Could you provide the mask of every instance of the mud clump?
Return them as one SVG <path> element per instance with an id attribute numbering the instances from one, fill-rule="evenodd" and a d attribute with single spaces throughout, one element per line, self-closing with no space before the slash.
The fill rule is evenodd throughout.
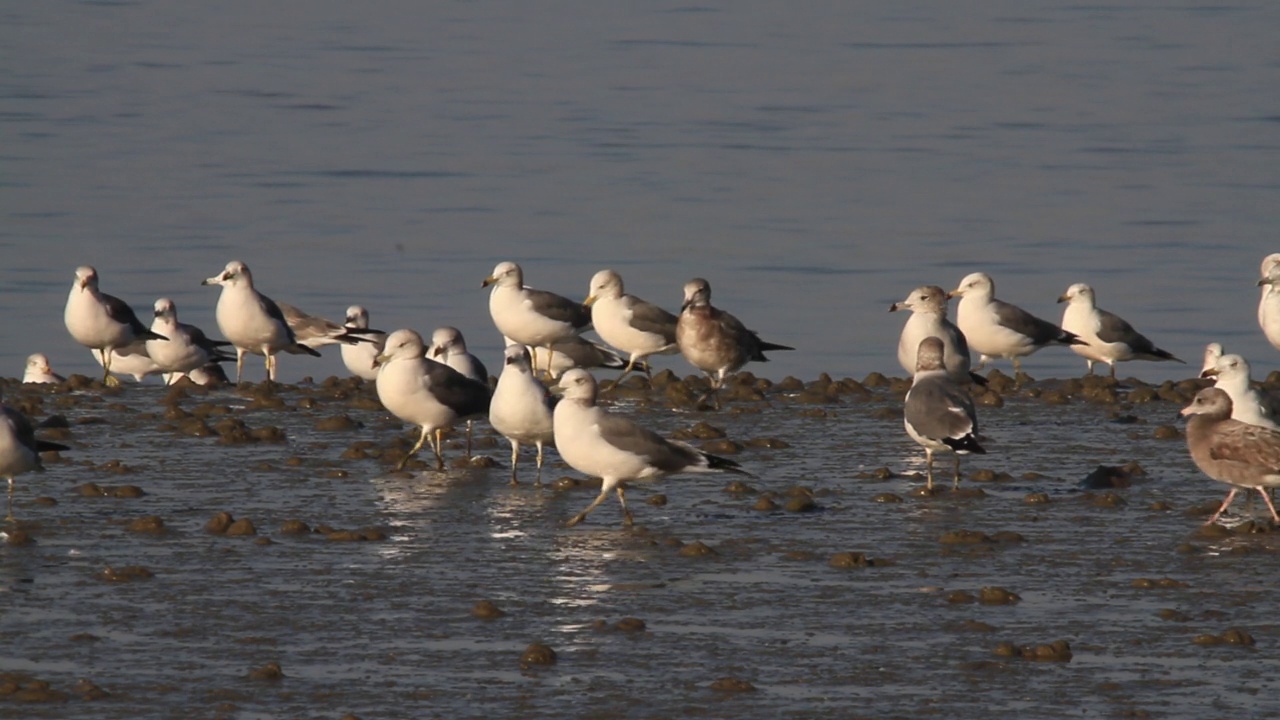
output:
<path id="1" fill-rule="evenodd" d="M 1161 425 L 1154 430 L 1153 435 L 1154 439 L 1167 440 L 1174 440 L 1182 438 L 1181 432 L 1175 427 L 1171 425 Z"/>
<path id="2" fill-rule="evenodd" d="M 256 528 L 250 519 L 242 518 L 231 523 L 226 529 L 225 534 L 230 537 L 239 536 L 255 536 L 257 533 Z"/>
<path id="3" fill-rule="evenodd" d="M 104 699 L 111 696 L 109 693 L 87 679 L 80 679 L 72 689 L 71 691 L 80 696 L 83 700 L 90 701 Z"/>
<path id="4" fill-rule="evenodd" d="M 1203 646 L 1224 645 L 1232 645 L 1250 647 L 1255 645 L 1255 641 L 1252 635 L 1243 629 L 1231 628 L 1219 635 L 1203 634 L 1195 636 L 1192 640 L 1194 644 Z"/>
<path id="5" fill-rule="evenodd" d="M 346 414 L 342 414 L 317 420 L 314 425 L 316 431 L 348 431 L 358 429 L 361 425 Z"/>
<path id="6" fill-rule="evenodd" d="M 326 537 L 331 541 L 348 542 L 383 541 L 387 539 L 386 533 L 379 529 L 375 528 L 362 528 L 355 530 L 333 530 L 326 533 Z"/>
<path id="7" fill-rule="evenodd" d="M 505 616 L 506 613 L 499 608 L 496 604 L 488 600 L 480 600 L 472 608 L 470 612 L 472 616 L 479 619 L 488 620 L 496 619 Z"/>
<path id="8" fill-rule="evenodd" d="M 134 566 L 108 567 L 98 574 L 99 579 L 109 582 L 129 582 L 140 580 L 149 579 L 155 575 L 152 571 L 142 566 Z"/>
<path id="9" fill-rule="evenodd" d="M 1187 587 L 1186 583 L 1170 578 L 1151 579 L 1147 578 L 1137 578 L 1131 582 L 1131 587 L 1138 589 L 1159 589 L 1182 588 Z"/>
<path id="10" fill-rule="evenodd" d="M 629 633 L 637 633 L 644 632 L 647 628 L 645 621 L 639 618 L 633 617 L 624 617 L 616 623 L 614 627 L 619 631 Z"/>
<path id="11" fill-rule="evenodd" d="M 218 513 L 205 524 L 205 530 L 212 534 L 225 534 L 235 520 L 231 513 L 223 511 Z"/>
<path id="12" fill-rule="evenodd" d="M 300 520 L 293 519 L 285 521 L 282 525 L 281 530 L 282 534 L 303 534 L 310 533 L 312 530 L 308 524 Z"/>
<path id="13" fill-rule="evenodd" d="M 678 552 L 678 555 L 685 557 L 699 557 L 715 555 L 717 554 L 715 550 L 700 541 L 696 541 L 683 545 Z"/>
<path id="14" fill-rule="evenodd" d="M 1126 467 L 1099 465 L 1096 469 L 1078 483 L 1079 488 L 1087 490 L 1104 490 L 1129 488 L 1132 484 L 1132 475 Z"/>
<path id="15" fill-rule="evenodd" d="M 732 677 L 724 677 L 711 682 L 709 687 L 713 690 L 720 692 L 752 692 L 756 691 L 755 686 L 746 680 Z"/>
<path id="16" fill-rule="evenodd" d="M 533 643 L 526 648 L 520 658 L 520 666 L 523 670 L 535 666 L 548 666 L 556 664 L 558 660 L 556 652 L 550 646 L 539 643 Z"/>
<path id="17" fill-rule="evenodd" d="M 260 667 L 256 668 L 250 670 L 247 676 L 250 680 L 265 682 L 279 682 L 284 679 L 285 675 L 280 664 L 276 662 L 270 662 Z"/>
<path id="18" fill-rule="evenodd" d="M 981 589 L 978 596 L 978 603 L 986 605 L 1010 605 L 1015 604 L 1021 601 L 1021 597 L 1017 594 L 997 586 L 988 586 Z"/>
<path id="19" fill-rule="evenodd" d="M 1002 657 L 1019 658 L 1032 661 L 1067 662 L 1073 658 L 1069 643 L 1063 639 L 1048 644 L 1019 646 L 1009 642 L 1002 642 L 995 648 L 994 653 Z"/>
<path id="20" fill-rule="evenodd" d="M 166 528 L 162 517 L 152 515 L 134 519 L 127 524 L 125 529 L 130 532 L 141 533 L 160 534 L 165 532 Z"/>
<path id="21" fill-rule="evenodd" d="M 905 502 L 903 498 L 893 493 L 882 493 L 872 497 L 870 501 L 878 503 L 900 503 Z"/>
<path id="22" fill-rule="evenodd" d="M 34 544 L 35 540 L 26 530 L 20 529 L 13 529 L 6 532 L 5 543 L 11 546 L 18 547 L 26 546 Z"/>

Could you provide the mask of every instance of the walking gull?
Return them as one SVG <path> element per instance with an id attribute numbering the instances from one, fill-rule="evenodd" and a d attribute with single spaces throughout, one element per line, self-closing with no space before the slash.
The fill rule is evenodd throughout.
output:
<path id="1" fill-rule="evenodd" d="M 103 382 L 110 386 L 119 385 L 118 381 L 111 376 L 112 351 L 124 348 L 139 341 L 168 339 L 151 331 L 142 324 L 128 304 L 116 297 L 100 292 L 98 275 L 95 269 L 89 266 L 80 266 L 77 270 L 64 312 L 64 322 L 71 336 L 79 343 L 100 353 L 103 358 L 104 375 Z"/>
<path id="2" fill-rule="evenodd" d="M 960 480 L 960 455 L 971 453 L 985 454 L 977 439 L 978 425 L 974 406 L 968 394 L 950 375 L 943 365 L 944 342 L 936 337 L 927 337 L 920 341 L 917 351 L 917 363 L 912 385 L 906 396 L 904 406 L 904 424 L 907 434 L 925 449 L 927 465 L 927 489 L 933 488 L 933 461 L 935 452 L 951 452 L 955 455 L 953 487 L 958 488 Z"/>
<path id="3" fill-rule="evenodd" d="M 559 380 L 564 395 L 553 412 L 554 435 L 557 449 L 566 463 L 582 473 L 603 478 L 600 493 L 587 507 L 568 522 L 568 526 L 577 525 L 615 490 L 621 505 L 625 524 L 631 526 L 633 519 L 625 501 L 624 488 L 628 481 L 653 479 L 671 473 L 725 471 L 746 474 L 736 462 L 703 452 L 682 442 L 668 440 L 628 419 L 609 413 L 597 405 L 597 383 L 590 373 L 581 369 L 570 369 Z"/>
<path id="4" fill-rule="evenodd" d="M 994 298 L 994 283 L 988 275 L 979 272 L 968 275 L 947 297 L 961 297 L 957 310 L 957 325 L 964 334 L 971 348 L 981 354 L 979 367 L 996 358 L 1012 359 L 1015 372 L 1021 369 L 1020 358 L 1029 355 L 1050 344 L 1075 345 L 1084 343 L 1076 335 L 1037 317 L 1016 306 Z"/>
<path id="5" fill-rule="evenodd" d="M 1258 310 L 1258 321 L 1269 342 L 1276 348 L 1280 350 L 1280 253 L 1274 253 L 1266 256 L 1262 261 L 1260 270 L 1261 278 L 1257 283 L 1262 289 Z"/>
<path id="6" fill-rule="evenodd" d="M 352 374 L 367 381 L 375 381 L 377 376 L 374 359 L 383 350 L 386 334 L 381 331 L 369 329 L 369 313 L 363 306 L 353 305 L 346 310 L 345 325 L 353 331 L 360 331 L 360 335 L 367 338 L 371 342 L 357 343 L 343 343 L 340 347 L 341 356 L 346 367 Z"/>
<path id="7" fill-rule="evenodd" d="M 652 354 L 669 354 L 677 352 L 676 333 L 678 317 L 656 305 L 624 292 L 623 282 L 619 274 L 611 269 L 598 271 L 592 278 L 584 305 L 590 307 L 593 329 L 605 342 L 627 354 L 628 361 L 618 381 L 635 367 L 639 361 Z"/>
<path id="8" fill-rule="evenodd" d="M 299 344 L 314 349 L 333 344 L 349 345 L 362 344 L 374 344 L 374 340 L 364 335 L 378 334 L 382 331 L 370 330 L 363 332 L 352 326 L 339 325 L 325 318 L 308 314 L 297 307 L 283 302 L 277 304 Z"/>
<path id="9" fill-rule="evenodd" d="M 482 287 L 493 285 L 489 301 L 490 314 L 499 332 L 517 343 L 548 349 L 557 341 L 577 334 L 591 325 L 589 310 L 581 305 L 560 295 L 525 287 L 521 267 L 513 262 L 500 262 L 483 282 Z"/>
<path id="10" fill-rule="evenodd" d="M 10 521 L 14 519 L 12 506 L 15 481 L 16 476 L 27 472 L 44 470 L 39 456 L 41 452 L 69 450 L 68 446 L 37 439 L 32 424 L 23 414 L 0 402 L 0 477 L 5 477 L 8 481 L 8 508 L 6 520 Z"/>
<path id="11" fill-rule="evenodd" d="M 1275 522 L 1280 521 L 1267 489 L 1280 486 L 1280 432 L 1232 419 L 1232 402 L 1226 392 L 1217 388 L 1207 388 L 1200 391 L 1181 414 L 1187 417 L 1187 443 L 1192 458 L 1198 467 L 1212 479 L 1232 486 L 1222 504 L 1204 524 L 1212 524 L 1227 508 L 1240 489 L 1256 489 L 1263 497 Z"/>
<path id="12" fill-rule="evenodd" d="M 537 478 L 534 484 L 540 484 L 545 445 L 554 444 L 553 416 L 554 399 L 533 373 L 529 353 L 526 345 L 509 345 L 504 352 L 504 365 L 491 399 L 489 411 L 489 421 L 491 426 L 510 441 L 512 449 L 511 460 L 511 484 L 518 484 L 517 472 L 520 444 L 534 444 L 537 449 Z"/>
<path id="13" fill-rule="evenodd" d="M 202 281 L 203 285 L 222 285 L 215 315 L 219 330 L 236 348 L 237 383 L 241 381 L 244 355 L 248 353 L 264 355 L 268 381 L 274 381 L 276 376 L 275 354 L 282 351 L 294 354 L 308 354 L 319 357 L 319 352 L 298 342 L 279 306 L 268 297 L 255 290 L 251 272 L 243 262 L 233 260 L 217 275 Z"/>
<path id="14" fill-rule="evenodd" d="M 899 362 L 909 375 L 914 374 L 917 364 L 917 352 L 921 341 L 928 337 L 938 337 L 942 342 L 944 363 L 948 376 L 958 383 L 978 382 L 983 385 L 986 380 L 970 376 L 971 362 L 968 344 L 964 335 L 957 326 L 947 318 L 948 295 L 941 287 L 930 285 L 917 288 L 910 293 L 905 300 L 890 305 L 889 312 L 906 309 L 911 311 L 900 336 L 897 352 Z"/>
<path id="15" fill-rule="evenodd" d="M 432 359 L 447 365 L 468 378 L 489 387 L 489 377 L 487 369 L 479 359 L 467 351 L 465 340 L 461 332 L 457 328 L 445 326 L 437 329 L 433 332 L 431 345 L 426 355 Z M 466 419 L 466 457 L 471 458 L 473 419 Z"/>
<path id="16" fill-rule="evenodd" d="M 438 470 L 443 470 L 442 439 L 443 430 L 459 419 L 484 414 L 488 411 L 490 395 L 488 386 L 467 378 L 451 368 L 425 357 L 425 345 L 420 335 L 413 330 L 401 329 L 387 336 L 384 351 L 375 358 L 381 367 L 376 379 L 377 394 L 386 409 L 402 420 L 421 426 L 421 434 L 417 442 L 395 467 L 397 471 L 402 469 L 411 457 L 430 439 Z"/>
<path id="17" fill-rule="evenodd" d="M 1217 358 L 1214 365 L 1201 373 L 1201 378 L 1213 378 L 1217 388 L 1225 392 L 1232 402 L 1231 417 L 1238 421 L 1280 431 L 1280 426 L 1274 420 L 1274 407 L 1252 386 L 1250 365 L 1242 356 L 1235 354 L 1225 354 Z"/>
<path id="18" fill-rule="evenodd" d="M 1140 360 L 1184 362 L 1168 352 L 1157 347 L 1147 338 L 1135 330 L 1128 322 L 1116 315 L 1097 307 L 1093 289 L 1085 283 L 1077 283 L 1070 286 L 1057 302 L 1068 302 L 1063 315 L 1062 328 L 1077 336 L 1087 344 L 1071 344 L 1070 349 L 1087 360 L 1088 374 L 1093 374 L 1094 362 L 1104 362 L 1110 366 L 1110 377 L 1115 377 L 1115 362 Z"/>
<path id="19" fill-rule="evenodd" d="M 147 354 L 165 374 L 170 374 L 191 372 L 213 362 L 233 359 L 221 349 L 230 346 L 231 342 L 210 340 L 199 327 L 179 322 L 175 303 L 167 298 L 159 298 L 154 303 L 154 319 L 151 330 L 168 338 L 168 341 L 148 340 L 146 344 Z"/>
<path id="20" fill-rule="evenodd" d="M 763 351 L 795 349 L 790 347 L 762 341 L 755 332 L 749 330 L 734 316 L 711 305 L 711 289 L 707 280 L 695 277 L 684 285 L 684 301 L 677 325 L 677 341 L 680 351 L 691 364 L 711 376 L 712 386 L 707 396 L 713 395 L 722 385 L 727 374 L 736 371 L 751 361 L 768 362 Z"/>
<path id="21" fill-rule="evenodd" d="M 23 378 L 23 383 L 44 384 L 62 382 L 65 378 L 53 372 L 46 355 L 42 353 L 35 353 L 27 357 Z"/>

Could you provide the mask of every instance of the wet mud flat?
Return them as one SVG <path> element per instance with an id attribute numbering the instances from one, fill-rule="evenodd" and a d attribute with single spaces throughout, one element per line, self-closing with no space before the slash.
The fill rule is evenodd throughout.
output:
<path id="1" fill-rule="evenodd" d="M 938 491 L 923 494 L 923 453 L 901 429 L 903 381 L 884 378 L 772 382 L 740 375 L 718 411 L 689 409 L 699 385 L 664 373 L 650 387 L 636 377 L 608 396 L 617 411 L 742 463 L 754 476 L 689 475 L 631 488 L 636 527 L 625 528 L 612 498 L 575 529 L 562 527 L 597 491 L 550 452 L 543 487 L 533 487 L 532 454 L 523 458 L 520 486 L 508 485 L 509 445 L 479 423 L 475 463 L 462 462 L 462 433 L 450 439 L 445 473 L 414 460 L 403 474 L 388 471 L 416 434 L 380 410 L 369 386 L 337 380 L 276 387 L 106 389 L 81 378 L 57 389 L 5 385 L 5 400 L 51 426 L 40 434 L 73 446 L 42 473 L 20 477 L 7 542 L 0 546 L 0 716 L 32 718 L 231 717 L 905 717 L 986 718 L 1003 711 L 1026 717 L 1259 717 L 1280 709 L 1276 556 L 1280 541 L 1259 501 L 1252 522 L 1240 498 L 1223 527 L 1200 527 L 1227 490 L 1196 471 L 1174 418 L 1201 382 L 1147 386 L 1135 380 L 1012 380 L 997 373 L 977 403 L 989 455 L 965 457 L 960 492 L 950 492 L 949 457 L 938 460 Z"/>

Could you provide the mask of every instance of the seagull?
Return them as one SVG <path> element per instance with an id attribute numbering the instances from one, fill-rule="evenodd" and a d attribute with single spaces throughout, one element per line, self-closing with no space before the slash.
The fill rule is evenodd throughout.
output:
<path id="1" fill-rule="evenodd" d="M 1216 387 L 1225 392 L 1231 400 L 1232 408 L 1231 417 L 1243 423 L 1260 426 L 1275 430 L 1280 430 L 1280 425 L 1275 422 L 1272 407 L 1252 385 L 1249 363 L 1241 356 L 1236 354 L 1224 354 L 1217 359 L 1214 365 L 1201 373 L 1201 378 L 1213 378 Z"/>
<path id="2" fill-rule="evenodd" d="M 560 295 L 525 287 L 521 267 L 510 261 L 497 264 L 491 275 L 484 279 L 482 287 L 494 285 L 489 302 L 490 313 L 496 327 L 501 334 L 521 344 L 549 349 L 556 341 L 578 334 L 591 325 L 590 312 L 581 305 Z"/>
<path id="3" fill-rule="evenodd" d="M 230 261 L 221 273 L 203 281 L 201 285 L 221 285 L 222 289 L 216 308 L 215 316 L 220 332 L 236 347 L 237 383 L 241 380 L 244 354 L 251 353 L 264 355 L 268 381 L 274 381 L 276 376 L 275 354 L 282 351 L 294 354 L 308 354 L 319 357 L 319 352 L 298 342 L 279 306 L 268 297 L 255 290 L 251 272 L 242 261 Z"/>
<path id="4" fill-rule="evenodd" d="M 588 295 L 583 304 L 590 308 L 593 329 L 606 343 L 628 354 L 628 361 L 615 385 L 644 358 L 653 354 L 672 354 L 679 351 L 676 339 L 677 316 L 656 305 L 624 292 L 622 279 L 619 274 L 609 268 L 595 273 L 590 282 Z"/>
<path id="5" fill-rule="evenodd" d="M 708 374 L 712 382 L 711 390 L 699 402 L 714 394 L 722 387 L 726 375 L 736 371 L 751 361 L 768 362 L 763 351 L 782 350 L 794 350 L 794 348 L 762 341 L 756 333 L 748 329 L 734 316 L 711 305 L 711 289 L 707 280 L 695 277 L 684 285 L 684 301 L 677 325 L 677 342 L 682 355 L 695 367 Z"/>
<path id="6" fill-rule="evenodd" d="M 363 336 L 377 334 L 386 335 L 380 331 L 366 329 L 363 333 L 357 327 L 340 325 L 324 318 L 308 314 L 297 307 L 283 302 L 277 302 L 278 306 L 299 344 L 314 349 L 333 344 L 352 345 L 363 343 L 370 344 L 376 343 L 373 339 Z"/>
<path id="7" fill-rule="evenodd" d="M 62 382 L 65 378 L 53 372 L 46 355 L 42 353 L 35 353 L 27 357 L 23 378 L 23 383 L 44 384 Z"/>
<path id="8" fill-rule="evenodd" d="M 957 289 L 949 293 L 948 297 L 961 297 L 957 310 L 957 325 L 964 334 L 971 348 L 981 354 L 979 367 L 996 358 L 1012 358 L 1015 372 L 1021 370 L 1020 358 L 1031 354 L 1048 344 L 1081 345 L 1085 342 L 1074 334 L 1032 315 L 1021 308 L 994 298 L 994 283 L 986 273 L 972 273 L 964 278 Z"/>
<path id="9" fill-rule="evenodd" d="M 915 288 L 903 301 L 890 305 L 889 312 L 905 309 L 912 311 L 903 328 L 899 341 L 897 353 L 899 362 L 909 375 L 914 374 L 917 364 L 917 352 L 921 340 L 927 337 L 937 337 L 942 341 L 944 348 L 944 362 L 948 375 L 958 383 L 976 382 L 985 385 L 986 379 L 971 374 L 971 360 L 967 341 L 963 333 L 947 317 L 948 294 L 940 286 L 929 285 Z"/>
<path id="10" fill-rule="evenodd" d="M 1094 362 L 1104 362 L 1110 366 L 1110 377 L 1115 378 L 1115 363 L 1120 361 L 1139 360 L 1184 362 L 1168 352 L 1157 347 L 1147 338 L 1135 330 L 1128 322 L 1116 315 L 1097 307 L 1093 289 L 1085 283 L 1077 283 L 1070 286 L 1057 302 L 1068 302 L 1063 315 L 1062 328 L 1074 334 L 1088 344 L 1072 344 L 1070 349 L 1087 360 L 1088 374 L 1092 375 Z"/>
<path id="11" fill-rule="evenodd" d="M 199 327 L 179 322 L 175 303 L 167 298 L 158 298 L 153 305 L 155 319 L 150 330 L 170 338 L 166 341 L 150 340 L 146 343 L 147 354 L 166 375 L 191 372 L 211 362 L 233 359 L 222 348 L 231 346 L 231 342 L 210 340 Z"/>
<path id="12" fill-rule="evenodd" d="M 226 384 L 230 382 L 221 365 L 214 361 L 185 373 L 167 373 L 163 375 L 166 385 L 171 385 L 184 377 L 195 384 L 208 387 L 220 384 Z"/>
<path id="13" fill-rule="evenodd" d="M 489 421 L 491 426 L 510 441 L 512 449 L 511 462 L 511 485 L 518 484 L 517 471 L 520 443 L 533 444 L 537 447 L 537 478 L 534 485 L 540 485 L 543 462 L 544 445 L 554 445 L 553 417 L 554 399 L 532 372 L 530 354 L 526 346 L 515 344 L 507 347 L 504 353 L 504 366 L 492 395 L 489 410 Z"/>
<path id="14" fill-rule="evenodd" d="M 430 439 L 438 470 L 444 470 L 442 451 L 442 431 L 459 419 L 486 413 L 489 409 L 490 393 L 488 386 L 467 378 L 448 366 L 425 357 L 426 348 L 420 335 L 413 330 L 401 329 L 387 336 L 384 351 L 374 359 L 380 366 L 376 382 L 377 395 L 385 408 L 403 421 L 419 425 L 422 429 L 418 441 L 394 469 L 400 471 L 412 456 Z"/>
<path id="15" fill-rule="evenodd" d="M 109 386 L 116 386 L 120 382 L 111 376 L 111 351 L 124 348 L 138 341 L 168 339 L 149 330 L 139 320 L 128 304 L 116 297 L 100 292 L 98 275 L 95 269 L 89 266 L 79 266 L 76 271 L 76 278 L 72 286 L 64 312 L 64 322 L 71 336 L 79 343 L 102 354 L 105 359 L 103 382 Z"/>
<path id="16" fill-rule="evenodd" d="M 1266 488 L 1280 487 L 1280 432 L 1232 419 L 1232 401 L 1225 391 L 1217 388 L 1205 388 L 1180 413 L 1187 418 L 1187 443 L 1192 458 L 1198 467 L 1213 480 L 1229 484 L 1231 488 L 1223 503 L 1205 524 L 1212 524 L 1227 508 L 1240 489 L 1256 489 L 1263 497 L 1275 522 L 1280 523 L 1280 518 Z"/>
<path id="17" fill-rule="evenodd" d="M 440 327 L 433 332 L 431 345 L 427 352 L 427 357 L 438 362 L 444 363 L 466 377 L 489 387 L 488 371 L 480 360 L 468 352 L 462 333 L 455 327 Z M 466 456 L 470 460 L 473 426 L 473 419 L 467 419 L 466 424 Z"/>
<path id="18" fill-rule="evenodd" d="M 530 351 L 532 365 L 546 368 L 551 378 L 558 378 L 566 371 L 575 367 L 587 369 L 597 368 L 620 369 L 626 367 L 628 361 L 612 349 L 583 337 L 577 335 L 554 342 L 549 353 L 547 349 L 526 346 Z M 639 360 L 634 367 L 648 373 L 649 365 Z M 509 338 L 504 338 L 507 345 L 517 344 Z"/>
<path id="19" fill-rule="evenodd" d="M 5 477 L 8 481 L 8 508 L 6 520 L 13 521 L 13 496 L 16 476 L 27 472 L 43 470 L 40 453 L 44 452 L 70 450 L 68 446 L 35 438 L 33 425 L 22 413 L 0 402 L 0 477 Z"/>
<path id="20" fill-rule="evenodd" d="M 349 332 L 360 331 L 359 334 L 371 341 L 359 344 L 343 343 L 340 347 L 341 356 L 346 367 L 354 375 L 368 381 L 376 381 L 377 371 L 373 360 L 383 349 L 386 337 L 386 332 L 369 329 L 369 313 L 363 306 L 353 305 L 346 309 L 345 325 L 349 328 Z"/>
<path id="21" fill-rule="evenodd" d="M 1262 289 L 1258 310 L 1258 321 L 1269 342 L 1276 348 L 1280 350 L 1280 253 L 1273 253 L 1266 256 L 1262 261 L 1260 270 L 1261 278 L 1256 284 Z"/>
<path id="22" fill-rule="evenodd" d="M 1204 377 L 1203 372 L 1215 367 L 1218 361 L 1224 355 L 1224 347 L 1219 343 L 1214 342 L 1206 345 L 1204 352 L 1201 377 Z"/>
<path id="23" fill-rule="evenodd" d="M 162 370 L 148 354 L 145 341 L 139 341 L 126 347 L 113 350 L 108 354 L 110 361 L 111 373 L 132 376 L 135 382 L 142 382 L 145 377 L 152 375 L 162 374 Z M 93 358 L 100 366 L 104 366 L 103 353 L 95 349 L 90 351 Z"/>
<path id="24" fill-rule="evenodd" d="M 912 385 L 906 396 L 904 406 L 904 424 L 907 434 L 925 449 L 927 462 L 927 488 L 931 491 L 933 483 L 933 461 L 935 452 L 952 452 L 955 456 L 953 487 L 958 488 L 960 480 L 960 455 L 971 453 L 986 454 L 977 439 L 978 427 L 976 414 L 972 400 L 962 387 L 950 376 L 943 363 L 944 343 L 940 338 L 930 336 L 920 341 L 917 351 L 917 363 Z"/>
<path id="25" fill-rule="evenodd" d="M 685 443 L 666 439 L 626 418 L 609 413 L 597 405 L 597 386 L 594 377 L 584 369 L 570 369 L 560 379 L 563 396 L 553 412 L 554 435 L 557 449 L 564 461 L 579 472 L 603 478 L 600 494 L 586 508 L 567 523 L 570 527 L 582 521 L 615 490 L 623 512 L 624 524 L 630 525 L 634 522 L 625 502 L 624 487 L 628 481 L 653 479 L 671 473 L 725 471 L 746 474 L 736 462 L 703 452 Z"/>

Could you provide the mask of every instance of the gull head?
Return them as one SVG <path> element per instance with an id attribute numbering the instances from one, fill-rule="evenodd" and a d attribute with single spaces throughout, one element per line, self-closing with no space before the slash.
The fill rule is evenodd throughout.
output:
<path id="1" fill-rule="evenodd" d="M 482 281 L 482 288 L 494 284 L 503 287 L 523 287 L 522 269 L 515 262 L 505 261 L 497 264 L 491 274 Z"/>
<path id="2" fill-rule="evenodd" d="M 1214 387 L 1204 389 L 1198 392 L 1189 405 L 1180 411 L 1180 415 L 1187 417 L 1194 415 L 1200 415 L 1216 420 L 1224 420 L 1230 417 L 1232 410 L 1232 402 L 1230 396 L 1222 390 Z"/>
<path id="3" fill-rule="evenodd" d="M 708 281 L 702 278 L 694 278 L 687 282 L 683 288 L 683 296 L 682 311 L 691 307 L 705 307 L 710 305 L 711 293 L 711 289 Z"/>
<path id="4" fill-rule="evenodd" d="M 27 357 L 26 364 L 26 370 L 41 373 L 52 373 L 47 356 L 42 353 L 35 353 Z"/>
<path id="5" fill-rule="evenodd" d="M 422 359 L 425 354 L 425 347 L 422 337 L 415 331 L 408 329 L 399 329 L 387 336 L 383 351 L 374 358 L 374 368 L 396 360 L 415 359 Z"/>
<path id="6" fill-rule="evenodd" d="M 610 269 L 605 269 L 596 273 L 592 278 L 589 284 L 589 293 L 583 304 L 588 307 L 601 298 L 616 299 L 623 295 L 623 283 L 619 274 Z"/>
<path id="7" fill-rule="evenodd" d="M 1082 283 L 1075 283 L 1068 288 L 1065 293 L 1058 298 L 1057 303 L 1068 302 L 1072 304 L 1083 304 L 1089 306 L 1093 306 L 1095 302 L 1094 292 L 1089 285 Z"/>
<path id="8" fill-rule="evenodd" d="M 1251 369 L 1249 363 L 1241 356 L 1237 354 L 1225 354 L 1220 356 L 1212 367 L 1203 370 L 1200 376 L 1202 378 L 1216 378 L 1215 384 L 1222 383 L 1230 384 L 1243 378 L 1243 383 L 1246 387 L 1250 381 Z"/>
<path id="9" fill-rule="evenodd" d="M 1224 353 L 1224 347 L 1219 343 L 1214 342 L 1206 345 L 1203 356 L 1202 372 L 1201 377 L 1204 377 L 1205 372 L 1215 367 Z"/>
<path id="10" fill-rule="evenodd" d="M 96 270 L 90 266 L 79 266 L 75 272 L 75 287 L 82 290 L 87 289 L 96 290 L 98 286 L 98 276 Z"/>
<path id="11" fill-rule="evenodd" d="M 567 400 L 575 400 L 583 402 L 588 405 L 594 405 L 596 400 L 597 386 L 595 378 L 587 371 L 581 368 L 573 368 L 562 374 L 557 383 L 563 396 Z"/>
<path id="12" fill-rule="evenodd" d="M 465 353 L 466 349 L 465 341 L 461 333 L 457 328 L 447 326 L 436 329 L 433 333 L 430 354 L 432 358 L 449 355 L 454 352 Z"/>
<path id="13" fill-rule="evenodd" d="M 508 345 L 504 351 L 504 367 L 514 367 L 519 369 L 519 371 L 527 374 L 532 372 L 531 367 L 531 359 L 529 351 L 525 346 L 518 344 Z"/>
<path id="14" fill-rule="evenodd" d="M 1276 287 L 1280 282 L 1280 253 L 1273 253 L 1268 255 L 1263 259 L 1260 269 L 1261 278 L 1257 283 L 1258 286 L 1267 286 Z"/>
<path id="15" fill-rule="evenodd" d="M 948 298 L 966 296 L 991 297 L 994 293 L 994 281 L 985 273 L 978 272 L 970 274 L 963 278 L 958 287 L 948 294 Z"/>
<path id="16" fill-rule="evenodd" d="M 227 264 L 222 272 L 217 275 L 202 281 L 201 285 L 214 285 L 233 286 L 243 283 L 252 288 L 252 277 L 249 269 L 242 261 L 234 260 Z"/>
<path id="17" fill-rule="evenodd" d="M 893 312 L 904 309 L 908 309 L 914 312 L 945 313 L 949 295 L 941 287 L 932 285 L 916 288 L 902 301 L 891 305 L 888 311 Z"/>
<path id="18" fill-rule="evenodd" d="M 155 317 L 161 318 L 167 318 L 176 320 L 176 306 L 172 300 L 168 298 L 158 298 L 153 305 L 153 312 Z"/>
<path id="19" fill-rule="evenodd" d="M 368 329 L 369 315 L 367 311 L 364 307 L 358 305 L 354 305 L 347 308 L 345 319 L 345 324 L 349 327 L 360 329 Z"/>

